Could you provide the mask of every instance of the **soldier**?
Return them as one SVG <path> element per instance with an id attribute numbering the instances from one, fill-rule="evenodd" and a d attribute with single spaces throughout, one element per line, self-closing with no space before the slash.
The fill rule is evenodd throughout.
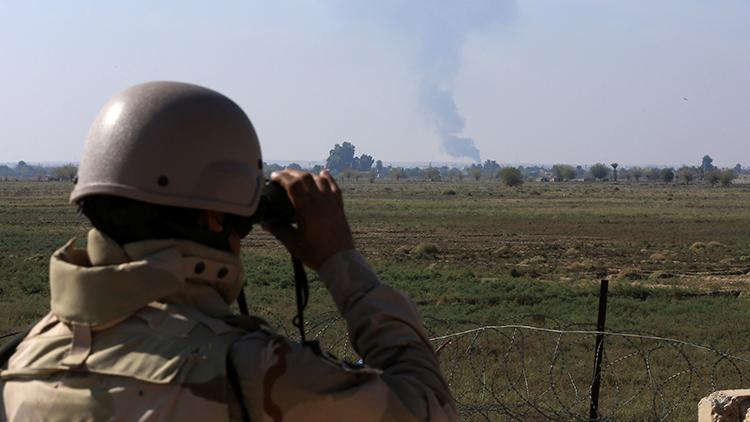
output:
<path id="1" fill-rule="evenodd" d="M 237 105 L 221 94 L 198 86 L 172 82 L 154 82 L 135 86 L 114 97 L 101 111 L 89 132 L 76 184 L 70 199 L 92 223 L 86 249 L 78 249 L 72 240 L 52 255 L 50 265 L 51 311 L 30 329 L 0 372 L 0 417 L 12 420 L 383 420 L 455 420 L 456 415 L 453 399 L 414 306 L 404 296 L 382 284 L 355 248 L 344 212 L 341 191 L 328 171 L 317 175 L 296 171 L 284 171 L 271 175 L 285 190 L 295 210 L 297 226 L 265 226 L 291 253 L 319 275 L 347 323 L 351 344 L 369 366 L 359 367 L 337 362 L 315 348 L 270 332 L 255 318 L 237 318 L 229 309 L 243 287 L 239 240 L 249 233 L 248 217 L 255 212 L 264 182 L 260 149 L 252 124 Z"/>

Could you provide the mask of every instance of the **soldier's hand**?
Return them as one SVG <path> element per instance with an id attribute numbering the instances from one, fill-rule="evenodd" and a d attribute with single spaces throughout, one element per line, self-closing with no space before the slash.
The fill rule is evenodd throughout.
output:
<path id="1" fill-rule="evenodd" d="M 315 270 L 329 257 L 341 251 L 354 248 L 351 232 L 345 215 L 341 190 L 333 178 L 327 170 L 322 171 L 319 175 L 295 170 L 286 170 L 272 173 L 271 177 L 272 181 L 278 182 L 287 192 L 289 198 L 296 211 L 297 228 L 287 225 L 266 225 L 262 227 L 280 240 L 291 253 L 309 267 Z"/>

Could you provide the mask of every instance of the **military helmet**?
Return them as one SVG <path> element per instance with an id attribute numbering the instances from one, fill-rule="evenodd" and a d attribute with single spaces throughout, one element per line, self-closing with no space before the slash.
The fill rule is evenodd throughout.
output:
<path id="1" fill-rule="evenodd" d="M 256 133 L 249 119 L 238 105 L 218 92 L 191 84 L 161 81 L 145 83 L 131 87 L 112 98 L 101 110 L 89 131 L 79 169 L 77 182 L 69 201 L 76 204 L 87 196 L 100 194 L 118 196 L 161 205 L 219 211 L 248 217 L 255 211 L 264 182 L 261 153 Z"/>

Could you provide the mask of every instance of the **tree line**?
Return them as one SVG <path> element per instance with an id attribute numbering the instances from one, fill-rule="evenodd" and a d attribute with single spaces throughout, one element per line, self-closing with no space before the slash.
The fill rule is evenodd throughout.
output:
<path id="1" fill-rule="evenodd" d="M 487 160 L 483 163 L 476 163 L 461 168 L 444 166 L 412 167 L 387 166 L 367 154 L 356 155 L 356 146 L 349 142 L 335 145 L 330 151 L 325 166 L 317 165 L 307 170 L 315 172 L 328 168 L 335 175 L 346 180 L 366 180 L 372 182 L 378 179 L 437 181 L 498 180 L 507 185 L 514 186 L 521 184 L 525 181 L 617 181 L 677 183 L 689 184 L 698 182 L 716 185 L 728 186 L 738 175 L 750 173 L 739 164 L 732 168 L 717 168 L 708 154 L 704 156 L 699 165 L 675 167 L 642 167 L 638 166 L 622 167 L 617 163 L 606 164 L 598 163 L 585 167 L 581 165 L 557 164 L 550 167 L 540 166 L 503 167 L 494 160 Z M 285 166 L 273 165 L 267 166 L 267 173 L 281 169 Z M 303 168 L 299 164 L 291 163 L 286 168 Z"/>
<path id="2" fill-rule="evenodd" d="M 719 168 L 713 165 L 713 160 L 708 154 L 703 157 L 700 164 L 694 166 L 668 167 L 647 167 L 633 166 L 625 168 L 616 163 L 609 164 L 597 163 L 587 167 L 580 165 L 556 164 L 549 167 L 541 166 L 502 166 L 493 160 L 468 165 L 461 168 L 444 166 L 408 167 L 387 165 L 367 154 L 356 155 L 356 148 L 350 141 L 335 145 L 330 151 L 324 165 L 320 164 L 305 168 L 296 162 L 285 165 L 264 163 L 264 170 L 267 176 L 272 172 L 288 168 L 318 172 L 326 168 L 336 176 L 345 180 L 366 181 L 373 182 L 378 179 L 405 180 L 416 180 L 436 182 L 441 181 L 459 182 L 464 181 L 496 180 L 510 186 L 516 186 L 528 181 L 556 182 L 579 181 L 616 181 L 678 183 L 688 184 L 695 183 L 728 186 L 738 175 L 750 173 L 739 164 L 732 168 Z M 14 166 L 0 165 L 0 180 L 24 179 L 29 180 L 74 180 L 78 167 L 73 163 L 50 167 L 28 164 L 24 161 L 20 161 Z"/>
<path id="3" fill-rule="evenodd" d="M 78 167 L 74 164 L 70 163 L 58 166 L 50 166 L 32 165 L 28 164 L 24 161 L 20 161 L 14 166 L 4 165 L 0 165 L 0 180 L 16 180 L 20 179 L 31 180 L 56 180 L 60 181 L 65 180 L 73 180 L 77 173 Z"/>

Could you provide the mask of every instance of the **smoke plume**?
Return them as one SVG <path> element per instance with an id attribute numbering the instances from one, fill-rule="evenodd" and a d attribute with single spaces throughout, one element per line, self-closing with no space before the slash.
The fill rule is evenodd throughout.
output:
<path id="1" fill-rule="evenodd" d="M 483 30 L 500 21 L 506 21 L 515 15 L 515 3 L 511 0 L 481 0 L 459 1 L 421 0 L 382 0 L 377 2 L 365 1 L 358 2 L 351 0 L 347 3 L 355 7 L 362 15 L 375 20 L 401 36 L 416 49 L 417 53 L 413 66 L 420 79 L 419 102 L 423 114 L 433 126 L 440 137 L 442 149 L 451 156 L 459 158 L 466 157 L 480 162 L 480 153 L 471 138 L 460 136 L 466 124 L 456 105 L 453 92 L 454 83 L 461 64 L 461 52 L 467 36 L 471 33 Z"/>
<path id="2" fill-rule="evenodd" d="M 420 88 L 420 103 L 424 113 L 433 124 L 441 139 L 441 146 L 444 151 L 453 157 L 467 157 L 481 163 L 480 153 L 471 138 L 461 137 L 459 135 L 465 127 L 465 120 L 459 113 L 451 90 L 442 88 L 435 84 L 424 80 Z"/>

